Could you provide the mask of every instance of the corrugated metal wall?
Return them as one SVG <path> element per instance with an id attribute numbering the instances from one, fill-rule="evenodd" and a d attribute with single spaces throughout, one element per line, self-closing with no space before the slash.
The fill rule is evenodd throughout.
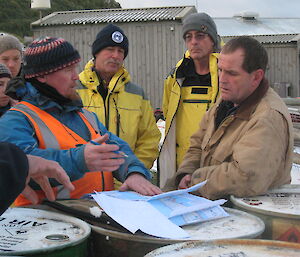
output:
<path id="1" fill-rule="evenodd" d="M 133 82 L 143 87 L 151 101 L 153 108 L 161 107 L 163 84 L 164 80 L 179 59 L 181 59 L 185 50 L 184 42 L 182 38 L 181 21 L 175 20 L 173 21 L 149 22 L 136 22 L 115 24 L 122 28 L 129 39 L 129 53 L 125 61 L 125 66 L 131 76 Z M 92 25 L 73 25 L 49 27 L 34 29 L 34 38 L 45 35 L 58 37 L 62 37 L 71 42 L 80 53 L 82 58 L 80 65 L 80 70 L 82 70 L 85 64 L 91 57 L 91 46 L 97 34 L 106 24 Z"/>
<path id="2" fill-rule="evenodd" d="M 163 87 L 163 81 L 177 62 L 184 55 L 185 47 L 181 32 L 181 21 L 176 20 L 172 21 L 148 22 L 134 22 L 117 24 L 124 30 L 129 39 L 129 54 L 125 61 L 125 67 L 130 73 L 133 82 L 143 87 L 151 101 L 153 109 L 161 106 Z M 278 44 L 265 44 L 269 57 L 269 69 L 266 75 L 271 85 L 275 83 L 291 83 L 291 96 L 295 97 L 300 95 L 299 92 L 299 50 L 296 43 Z M 34 34 L 35 38 L 41 36 L 47 35 L 51 36 L 62 37 L 71 42 L 78 50 L 83 58 L 80 67 L 81 71 L 85 64 L 91 57 L 91 45 L 97 34 L 106 24 L 73 25 L 49 27 L 34 29 Z"/>
<path id="3" fill-rule="evenodd" d="M 283 87 L 285 83 L 286 84 L 290 84 L 291 88 L 290 90 L 291 96 L 299 96 L 299 52 L 297 47 L 297 43 L 277 44 L 266 44 L 264 45 L 268 53 L 269 61 L 269 68 L 266 75 L 272 87 L 276 83 L 281 83 Z"/>

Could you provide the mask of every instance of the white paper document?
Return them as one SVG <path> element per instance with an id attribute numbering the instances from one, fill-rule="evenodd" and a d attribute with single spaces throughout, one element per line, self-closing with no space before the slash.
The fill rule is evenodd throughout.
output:
<path id="1" fill-rule="evenodd" d="M 225 217 L 228 215 L 221 206 L 219 206 L 227 201 L 222 199 L 213 201 L 188 193 L 198 189 L 206 183 L 203 182 L 187 189 L 172 191 L 154 196 L 144 196 L 132 191 L 123 192 L 117 191 L 109 191 L 96 193 L 92 195 L 95 200 L 108 215 L 131 232 L 134 233 L 139 229 L 145 233 L 155 236 L 160 237 L 176 239 L 184 238 L 190 236 L 183 230 L 179 226 Z"/>
<path id="2" fill-rule="evenodd" d="M 184 230 L 173 223 L 157 210 L 151 206 L 152 205 L 145 201 L 136 201 L 120 199 L 103 194 L 99 193 L 93 196 L 94 198 L 101 207 L 105 210 L 106 214 L 134 234 L 139 228 L 143 232 L 150 235 L 159 237 L 176 239 L 179 238 L 185 238 L 190 237 Z"/>

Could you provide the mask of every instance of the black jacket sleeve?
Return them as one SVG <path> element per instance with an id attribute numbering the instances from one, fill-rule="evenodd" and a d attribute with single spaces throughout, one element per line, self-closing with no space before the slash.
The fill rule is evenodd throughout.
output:
<path id="1" fill-rule="evenodd" d="M 10 206 L 18 195 L 24 190 L 25 184 L 29 169 L 28 159 L 25 153 L 15 145 L 8 143 L 0 143 L 0 215 Z"/>

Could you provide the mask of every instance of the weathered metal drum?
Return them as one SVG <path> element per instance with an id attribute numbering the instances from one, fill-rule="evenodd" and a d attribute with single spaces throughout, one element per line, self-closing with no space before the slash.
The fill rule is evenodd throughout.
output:
<path id="1" fill-rule="evenodd" d="M 84 257 L 87 255 L 87 240 L 90 234 L 91 230 L 90 226 L 85 222 L 79 219 L 65 215 L 47 211 L 27 208 L 11 208 L 0 216 L 0 256 L 32 256 L 55 257 L 59 256 Z"/>
<path id="2" fill-rule="evenodd" d="M 294 162 L 291 170 L 291 184 L 300 184 L 300 165 L 295 163 Z"/>
<path id="3" fill-rule="evenodd" d="M 258 218 L 241 211 L 225 208 L 230 215 L 231 216 L 220 219 L 186 226 L 182 228 L 189 233 L 191 237 L 188 239 L 182 239 L 174 240 L 158 238 L 142 234 L 132 234 L 115 228 L 109 225 L 104 225 L 96 224 L 92 226 L 92 239 L 95 256 L 104 257 L 141 257 L 152 250 L 165 245 L 186 241 L 197 240 L 201 241 L 221 239 L 246 238 L 256 238 L 260 236 L 264 230 L 264 223 Z"/>
<path id="4" fill-rule="evenodd" d="M 231 200 L 234 206 L 239 209 L 260 217 L 265 223 L 266 228 L 262 236 L 263 239 L 270 239 L 300 243 L 300 194 L 292 192 L 300 192 L 300 185 L 287 185 L 283 188 L 287 188 L 282 192 L 286 191 L 291 193 L 270 193 L 262 196 L 243 198 L 238 198 L 231 196 Z"/>
<path id="5" fill-rule="evenodd" d="M 226 240 L 210 242 L 199 242 L 199 241 L 180 243 L 163 247 L 155 250 L 151 252 L 143 257 L 214 257 L 281 257 L 300 257 L 300 244 L 282 242 L 278 241 L 266 240 L 248 240 L 244 239 L 242 240 Z"/>

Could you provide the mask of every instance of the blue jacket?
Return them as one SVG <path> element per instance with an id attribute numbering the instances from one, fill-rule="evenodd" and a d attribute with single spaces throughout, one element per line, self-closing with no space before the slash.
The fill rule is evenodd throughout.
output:
<path id="1" fill-rule="evenodd" d="M 30 154 L 42 157 L 49 160 L 53 160 L 59 163 L 66 171 L 72 181 L 81 178 L 88 170 L 84 158 L 84 149 L 85 145 L 79 145 L 78 147 L 65 150 L 60 150 L 51 148 L 45 149 L 38 148 L 39 144 L 35 135 L 35 132 L 26 116 L 18 111 L 8 110 L 0 119 L 0 142 L 9 142 L 14 144 L 21 148 L 26 154 Z M 81 101 L 74 101 L 68 104 L 61 105 L 47 97 L 43 95 L 27 81 L 25 86 L 19 90 L 18 95 L 22 100 L 30 103 L 46 111 L 87 141 L 91 140 L 89 133 L 84 123 L 77 113 L 81 108 L 82 104 Z M 96 117 L 101 135 L 109 134 L 109 139 L 118 143 L 121 151 L 128 155 L 125 162 L 118 170 L 113 172 L 115 178 L 123 182 L 127 177 L 129 173 L 135 172 L 143 174 L 148 179 L 152 178 L 149 172 L 133 153 L 127 143 L 113 134 L 107 131 L 104 125 Z"/>

